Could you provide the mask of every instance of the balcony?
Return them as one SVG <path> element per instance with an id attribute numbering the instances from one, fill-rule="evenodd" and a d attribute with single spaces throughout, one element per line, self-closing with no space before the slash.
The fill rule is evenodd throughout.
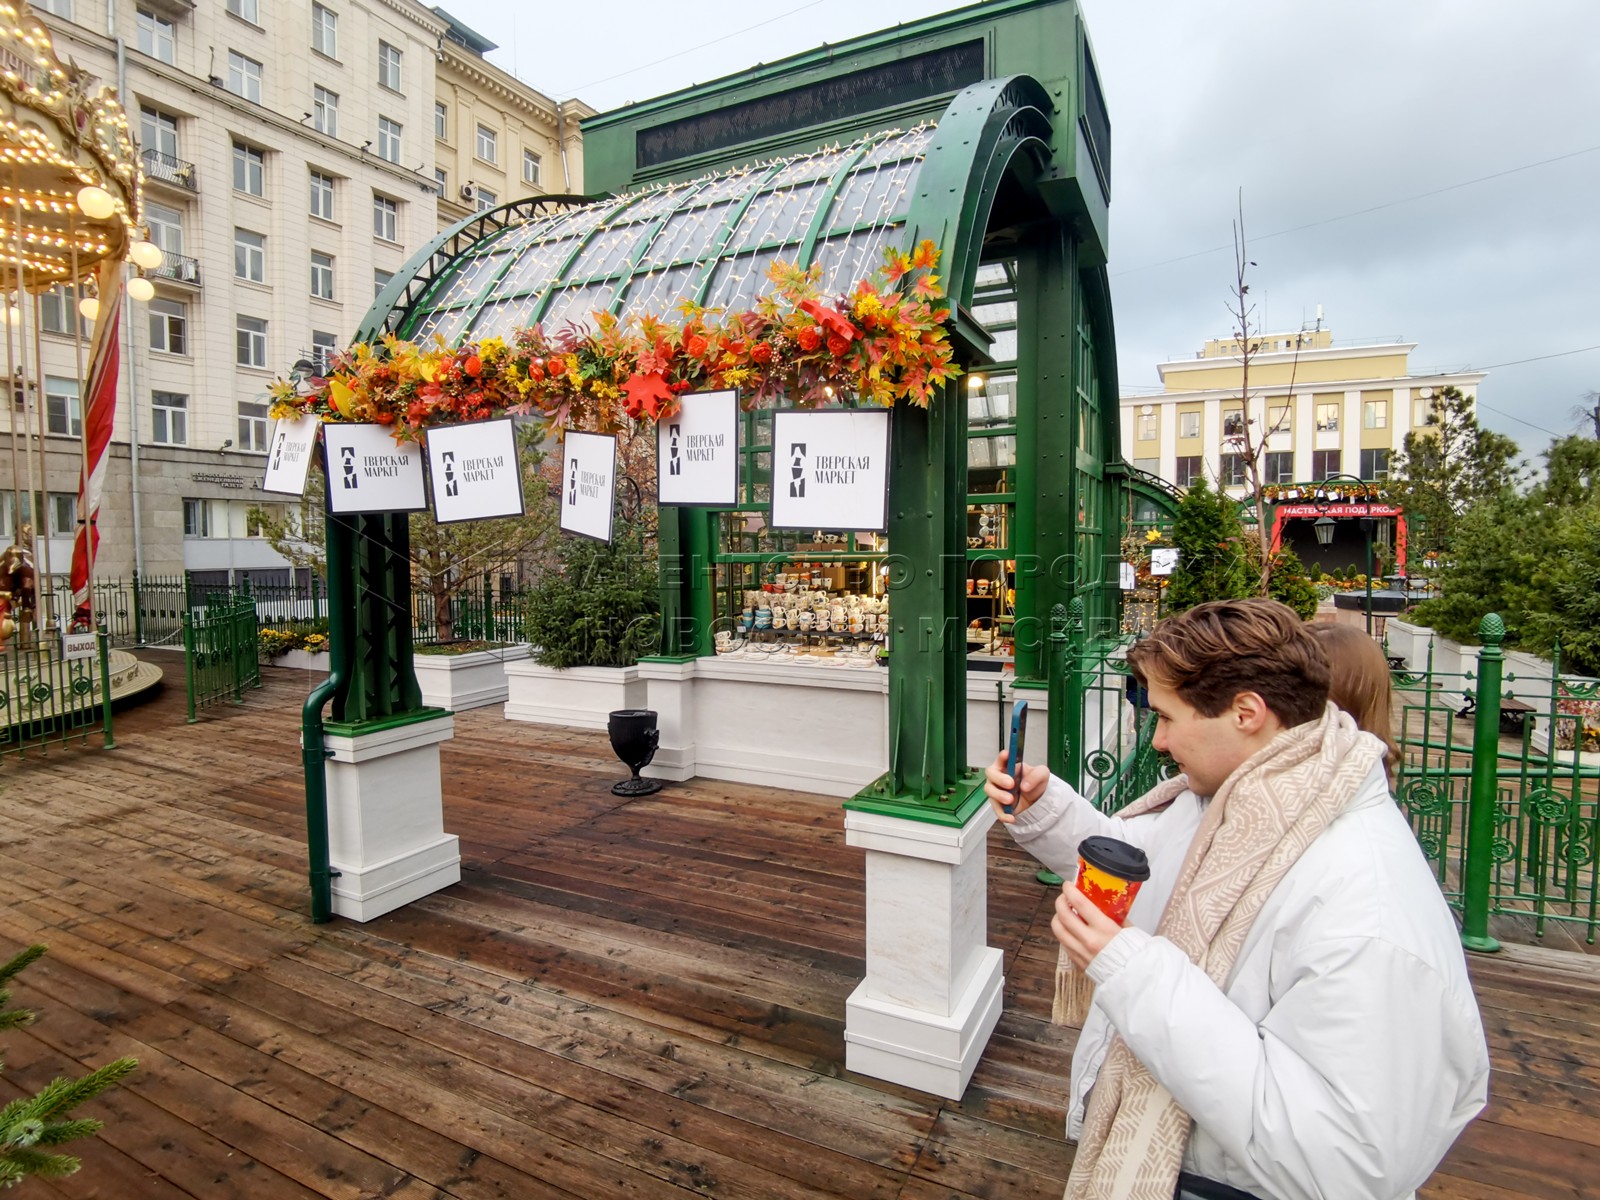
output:
<path id="1" fill-rule="evenodd" d="M 191 192 L 197 192 L 195 164 L 152 149 L 144 149 L 142 153 L 143 169 L 147 180 L 161 182 Z"/>
<path id="2" fill-rule="evenodd" d="M 165 251 L 162 264 L 151 273 L 156 278 L 190 285 L 199 288 L 201 281 L 197 259 Z"/>

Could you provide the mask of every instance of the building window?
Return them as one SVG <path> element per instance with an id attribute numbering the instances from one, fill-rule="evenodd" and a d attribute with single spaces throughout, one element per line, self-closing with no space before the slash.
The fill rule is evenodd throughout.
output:
<path id="1" fill-rule="evenodd" d="M 381 86 L 397 92 L 401 90 L 402 79 L 401 74 L 402 53 L 399 49 L 380 40 L 378 62 L 378 81 Z"/>
<path id="2" fill-rule="evenodd" d="M 1267 410 L 1267 434 L 1287 432 L 1291 430 L 1291 420 L 1289 407 L 1285 405 L 1279 406 L 1269 406 Z"/>
<path id="3" fill-rule="evenodd" d="M 475 154 L 478 158 L 491 164 L 497 162 L 497 132 L 480 124 L 476 128 Z"/>
<path id="4" fill-rule="evenodd" d="M 1140 414 L 1137 419 L 1136 436 L 1138 440 L 1145 441 L 1156 440 L 1159 434 L 1159 414 L 1155 413 Z"/>
<path id="5" fill-rule="evenodd" d="M 1176 477 L 1174 481 L 1179 487 L 1189 487 L 1202 477 L 1203 463 L 1203 456 L 1196 455 L 1192 456 L 1179 456 L 1176 460 Z"/>
<path id="6" fill-rule="evenodd" d="M 387 197 L 374 195 L 373 226 L 375 237 L 388 242 L 398 242 L 398 202 Z"/>
<path id="7" fill-rule="evenodd" d="M 540 182 L 541 160 L 540 156 L 532 150 L 524 149 L 522 159 L 522 178 L 525 183 L 537 186 Z"/>
<path id="8" fill-rule="evenodd" d="M 238 402 L 238 437 L 237 448 L 242 451 L 265 452 L 268 448 L 268 420 L 269 406 L 261 403 Z"/>
<path id="9" fill-rule="evenodd" d="M 1317 403 L 1316 408 L 1316 432 L 1337 432 L 1340 427 L 1340 413 L 1341 405 L 1336 402 L 1331 403 Z"/>
<path id="10" fill-rule="evenodd" d="M 71 0 L 34 0 L 32 7 L 37 10 L 43 11 L 62 18 L 70 20 L 72 16 Z"/>
<path id="11" fill-rule="evenodd" d="M 1294 455 L 1292 451 L 1276 451 L 1266 453 L 1263 483 L 1270 484 L 1284 484 L 1294 482 Z"/>
<path id="12" fill-rule="evenodd" d="M 1341 472 L 1341 451 L 1337 449 L 1312 450 L 1312 481 L 1319 481 Z"/>
<path id="13" fill-rule="evenodd" d="M 1360 458 L 1360 476 L 1363 480 L 1372 481 L 1386 480 L 1388 478 L 1390 450 L 1385 448 L 1362 450 Z"/>
<path id="14" fill-rule="evenodd" d="M 265 236 L 251 231 L 236 228 L 234 241 L 236 278 L 259 283 L 265 281 Z"/>
<path id="15" fill-rule="evenodd" d="M 1388 402 L 1383 400 L 1363 401 L 1363 428 L 1370 430 L 1387 428 L 1388 422 Z"/>
<path id="16" fill-rule="evenodd" d="M 48 497 L 48 535 L 59 538 L 75 536 L 77 525 L 77 497 L 75 493 L 50 493 Z"/>
<path id="17" fill-rule="evenodd" d="M 72 318 L 75 313 L 78 299 L 70 285 L 58 284 L 40 294 L 41 329 L 47 333 L 70 335 L 74 332 Z M 77 322 L 78 331 L 85 337 L 90 336 L 91 324 L 79 316 Z"/>
<path id="18" fill-rule="evenodd" d="M 374 298 L 376 299 L 390 283 L 393 277 L 393 273 L 385 270 L 374 269 Z"/>
<path id="19" fill-rule="evenodd" d="M 175 116 L 151 107 L 140 106 L 140 126 L 141 150 L 153 151 L 174 161 L 178 155 L 178 124 Z"/>
<path id="20" fill-rule="evenodd" d="M 436 102 L 434 106 L 434 126 L 436 139 L 442 141 L 448 141 L 448 107 L 443 103 Z"/>
<path id="21" fill-rule="evenodd" d="M 148 305 L 151 350 L 180 355 L 186 355 L 187 312 L 185 303 L 164 298 L 157 298 L 150 301 Z"/>
<path id="22" fill-rule="evenodd" d="M 158 444 L 187 445 L 187 395 L 161 391 L 155 391 L 152 395 L 152 441 Z"/>
<path id="23" fill-rule="evenodd" d="M 235 51 L 229 51 L 227 85 L 228 90 L 245 99 L 260 104 L 262 96 L 262 64 Z"/>
<path id="24" fill-rule="evenodd" d="M 1242 408 L 1224 410 L 1222 418 L 1223 437 L 1242 437 L 1245 433 L 1245 420 Z"/>
<path id="25" fill-rule="evenodd" d="M 233 146 L 232 162 L 233 168 L 233 186 L 235 190 L 259 197 L 264 196 L 264 151 L 242 142 L 234 141 Z"/>
<path id="26" fill-rule="evenodd" d="M 1198 438 L 1200 434 L 1200 426 L 1201 414 L 1197 412 L 1187 412 L 1179 414 L 1179 438 Z"/>
<path id="27" fill-rule="evenodd" d="M 1243 455 L 1230 453 L 1221 455 L 1219 479 L 1222 486 L 1244 486 L 1247 482 L 1247 472 L 1246 461 Z"/>
<path id="28" fill-rule="evenodd" d="M 1419 429 L 1427 428 L 1430 424 L 1430 418 L 1435 412 L 1435 398 L 1431 397 L 1414 397 L 1412 401 L 1412 427 Z"/>
<path id="29" fill-rule="evenodd" d="M 476 211 L 485 212 L 497 206 L 498 202 L 496 193 L 480 186 L 476 190 Z"/>
<path id="30" fill-rule="evenodd" d="M 1153 475 L 1159 475 L 1159 458 L 1135 458 L 1132 463 L 1135 469 Z"/>
<path id="31" fill-rule="evenodd" d="M 184 498 L 183 505 L 184 537 L 205 538 L 210 536 L 210 520 L 209 503 L 203 499 Z"/>
<path id="32" fill-rule="evenodd" d="M 265 369 L 267 365 L 267 320 L 241 315 L 236 316 L 236 363 L 241 366 Z"/>
<path id="33" fill-rule="evenodd" d="M 258 0 L 227 0 L 226 8 L 229 13 L 253 24 L 259 25 L 259 9 Z"/>
<path id="34" fill-rule="evenodd" d="M 435 190 L 437 195 L 441 197 L 446 196 L 448 189 L 448 177 L 445 168 L 435 168 Z"/>
<path id="35" fill-rule="evenodd" d="M 185 243 L 183 225 L 183 213 L 179 210 L 158 204 L 146 202 L 144 213 L 152 242 L 168 254 L 183 256 Z"/>
<path id="36" fill-rule="evenodd" d="M 334 220 L 334 181 L 332 177 L 313 170 L 310 174 L 310 214 L 321 219 L 330 221 Z"/>
<path id="37" fill-rule="evenodd" d="M 378 122 L 377 152 L 380 157 L 392 163 L 399 163 L 401 159 L 401 147 L 402 125 L 389 118 L 380 116 Z"/>
<path id="38" fill-rule="evenodd" d="M 311 296 L 331 301 L 334 297 L 334 261 L 332 256 L 313 251 L 311 255 Z"/>
<path id="39" fill-rule="evenodd" d="M 312 3 L 312 49 L 330 58 L 337 58 L 337 14 L 319 3 Z"/>
<path id="40" fill-rule="evenodd" d="M 319 375 L 326 375 L 331 368 L 333 356 L 337 353 L 338 345 L 337 335 L 331 332 L 313 331 L 311 359 L 314 371 Z"/>
<path id="41" fill-rule="evenodd" d="M 171 66 L 175 61 L 174 27 L 171 22 L 146 9 L 136 9 L 137 47 L 139 51 Z"/>
<path id="42" fill-rule="evenodd" d="M 313 125 L 316 130 L 331 137 L 338 137 L 338 124 L 339 98 L 338 94 L 320 86 L 315 86 L 313 100 Z"/>
<path id="43" fill-rule="evenodd" d="M 77 380 L 46 375 L 44 388 L 47 431 L 52 434 L 77 437 L 82 433 L 81 405 Z"/>

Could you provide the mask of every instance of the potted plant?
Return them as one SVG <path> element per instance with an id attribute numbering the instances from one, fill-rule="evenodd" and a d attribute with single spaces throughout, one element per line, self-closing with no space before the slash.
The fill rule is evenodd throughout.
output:
<path id="1" fill-rule="evenodd" d="M 646 688 L 634 664 L 660 644 L 659 579 L 655 557 L 646 547 L 645 530 L 639 522 L 622 520 L 611 544 L 569 536 L 560 548 L 560 568 L 550 572 L 526 595 L 522 636 L 532 647 L 529 658 L 505 664 L 508 688 L 505 713 L 508 719 L 605 730 L 611 711 L 645 708 Z"/>
<path id="2" fill-rule="evenodd" d="M 508 695 L 507 664 L 527 659 L 530 648 L 524 643 L 505 643 L 481 640 L 458 640 L 453 642 L 414 645 L 414 667 L 424 705 L 456 712 L 506 702 Z"/>

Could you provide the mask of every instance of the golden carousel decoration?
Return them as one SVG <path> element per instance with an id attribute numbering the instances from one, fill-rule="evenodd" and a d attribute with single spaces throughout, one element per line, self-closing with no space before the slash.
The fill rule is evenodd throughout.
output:
<path id="1" fill-rule="evenodd" d="M 0 550 L 0 655 L 13 661 L 4 671 L 36 676 L 58 659 L 76 657 L 62 648 L 61 635 L 96 629 L 93 586 L 98 514 L 118 393 L 118 344 L 123 297 L 148 302 L 155 290 L 145 274 L 162 266 L 162 251 L 142 235 L 142 170 L 125 111 L 112 89 L 57 56 L 48 31 L 21 0 L 0 0 L 0 329 L 6 341 L 0 365 L 11 377 L 13 400 L 8 412 L 10 482 L 11 544 Z M 37 502 L 47 495 L 45 369 L 40 340 L 44 293 L 61 287 L 83 321 L 70 320 L 80 397 L 78 413 L 68 412 L 68 430 L 80 434 L 81 464 L 70 566 L 50 562 L 50 529 L 35 531 Z M 130 655 L 118 655 L 112 676 L 139 674 Z M 17 680 L 0 679 L 8 708 L 19 702 Z M 71 595 L 55 596 L 53 578 L 66 567 Z M 41 657 L 22 667 L 20 650 L 36 646 Z M 52 670 L 72 692 L 70 672 Z M 17 713 L 0 713 L 0 723 L 17 720 Z M 25 691 L 42 695 L 37 677 Z"/>

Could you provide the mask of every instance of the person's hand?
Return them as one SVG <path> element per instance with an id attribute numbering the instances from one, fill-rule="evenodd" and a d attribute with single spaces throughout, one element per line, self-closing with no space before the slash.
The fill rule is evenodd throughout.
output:
<path id="1" fill-rule="evenodd" d="M 1123 929 L 1104 914 L 1071 882 L 1064 883 L 1055 904 L 1055 912 L 1051 924 L 1052 931 L 1074 965 L 1080 970 L 1085 970 L 1096 955 Z"/>
<path id="2" fill-rule="evenodd" d="M 1022 763 L 1019 769 L 1022 785 L 1013 805 L 1013 781 L 1007 770 L 1008 751 L 1003 750 L 985 772 L 985 791 L 1001 823 L 1009 824 L 1041 796 L 1050 780 L 1048 766 Z M 1005 811 L 1006 805 L 1012 805 L 1011 814 Z"/>

